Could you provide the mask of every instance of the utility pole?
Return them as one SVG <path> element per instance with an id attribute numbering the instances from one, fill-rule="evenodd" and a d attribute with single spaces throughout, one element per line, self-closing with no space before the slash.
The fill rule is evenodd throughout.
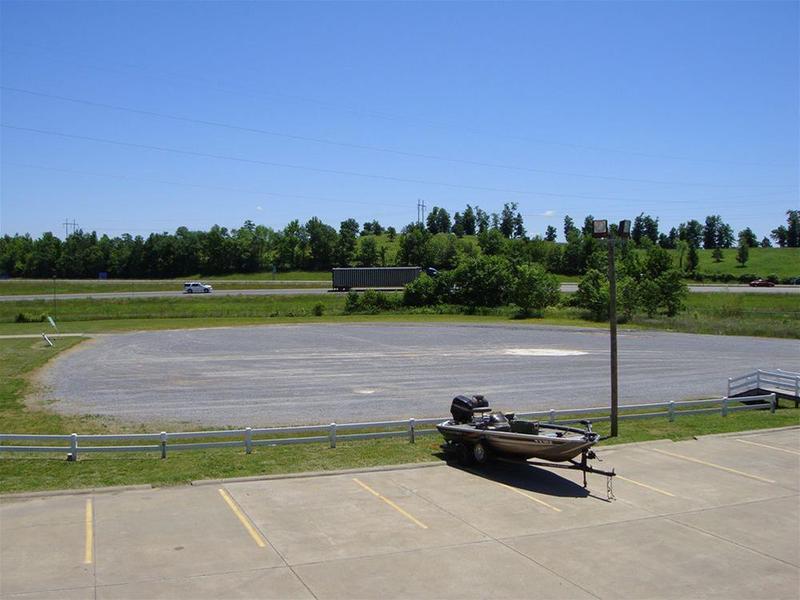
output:
<path id="1" fill-rule="evenodd" d="M 609 311 L 610 333 L 610 386 L 611 396 L 610 419 L 610 436 L 615 438 L 618 434 L 618 370 L 616 298 L 615 246 L 617 239 L 627 239 L 630 235 L 631 220 L 624 220 L 619 223 L 616 236 L 612 236 L 606 220 L 594 220 L 593 225 L 593 238 L 606 238 L 608 246 Z"/>
<path id="2" fill-rule="evenodd" d="M 69 229 L 72 228 L 72 234 L 73 232 L 74 234 L 77 229 L 77 224 L 74 218 L 73 217 L 73 221 L 71 222 L 67 219 L 64 220 L 66 221 L 62 224 L 65 226 L 65 239 L 69 237 L 70 233 Z"/>

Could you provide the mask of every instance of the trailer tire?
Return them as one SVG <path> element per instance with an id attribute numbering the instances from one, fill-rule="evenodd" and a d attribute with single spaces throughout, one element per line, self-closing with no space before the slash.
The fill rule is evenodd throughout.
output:
<path id="1" fill-rule="evenodd" d="M 457 448 L 456 454 L 458 463 L 462 466 L 466 467 L 471 466 L 474 462 L 474 458 L 472 448 L 464 443 L 460 443 Z"/>
<path id="2" fill-rule="evenodd" d="M 487 449 L 485 445 L 481 442 L 477 442 L 472 448 L 472 457 L 475 463 L 482 465 L 487 462 L 489 458 L 489 454 Z"/>

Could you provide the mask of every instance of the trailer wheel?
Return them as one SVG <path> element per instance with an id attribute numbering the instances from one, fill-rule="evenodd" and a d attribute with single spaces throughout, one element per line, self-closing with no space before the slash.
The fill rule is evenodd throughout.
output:
<path id="1" fill-rule="evenodd" d="M 481 465 L 486 463 L 488 459 L 488 452 L 486 448 L 482 442 L 477 442 L 472 449 L 472 457 L 476 463 Z"/>
<path id="2" fill-rule="evenodd" d="M 465 444 L 459 443 L 457 450 L 457 459 L 458 463 L 462 466 L 471 466 L 474 462 L 474 458 L 472 448 Z"/>

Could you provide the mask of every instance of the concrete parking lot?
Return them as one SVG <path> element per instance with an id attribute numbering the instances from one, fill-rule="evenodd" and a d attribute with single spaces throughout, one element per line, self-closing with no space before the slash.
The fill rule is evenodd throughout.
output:
<path id="1" fill-rule="evenodd" d="M 602 468 L 615 468 L 614 500 L 607 500 L 605 477 L 590 475 L 589 493 L 580 486 L 580 473 L 503 463 L 471 472 L 443 464 L 427 467 L 277 479 L 199 483 L 185 487 L 3 499 L 0 503 L 0 595 L 4 598 L 455 598 L 798 598 L 800 583 L 800 427 L 773 431 L 709 437 L 677 443 L 663 441 L 601 449 Z"/>

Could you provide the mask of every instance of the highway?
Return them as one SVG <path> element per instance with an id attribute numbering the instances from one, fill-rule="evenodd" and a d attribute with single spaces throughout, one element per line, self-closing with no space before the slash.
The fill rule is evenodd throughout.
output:
<path id="1" fill-rule="evenodd" d="M 57 300 L 84 299 L 143 298 L 169 297 L 182 298 L 207 297 L 206 293 L 201 295 L 185 294 L 181 290 L 168 291 L 120 292 L 78 293 L 61 293 L 56 295 Z M 689 291 L 695 293 L 748 293 L 771 294 L 800 294 L 800 286 L 781 285 L 773 287 L 750 287 L 746 285 L 689 285 Z M 213 296 L 232 296 L 311 295 L 332 293 L 329 287 L 320 288 L 264 289 L 216 290 L 210 294 Z M 33 294 L 29 295 L 0 295 L 0 302 L 17 302 L 41 300 L 53 300 L 53 294 Z M 566 293 L 575 292 L 577 288 L 577 283 L 563 283 L 560 290 Z"/>

